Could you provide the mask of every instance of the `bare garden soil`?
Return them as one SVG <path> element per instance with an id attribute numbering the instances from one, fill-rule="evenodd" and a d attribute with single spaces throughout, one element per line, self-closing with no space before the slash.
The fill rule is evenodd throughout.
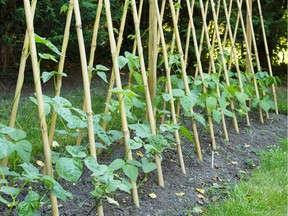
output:
<path id="1" fill-rule="evenodd" d="M 212 169 L 212 153 L 210 143 L 209 131 L 205 129 L 200 130 L 200 140 L 203 156 L 203 160 L 201 163 L 198 159 L 193 145 L 183 138 L 182 144 L 187 174 L 183 174 L 178 164 L 177 154 L 176 150 L 170 150 L 164 154 L 162 165 L 165 182 L 165 187 L 162 188 L 157 185 L 157 180 L 156 171 L 152 172 L 149 177 L 148 181 L 138 188 L 140 203 L 140 208 L 136 208 L 133 204 L 132 198 L 126 194 L 122 193 L 115 193 L 115 199 L 119 202 L 120 208 L 109 204 L 104 204 L 104 214 L 110 216 L 149 216 L 186 215 L 185 210 L 193 210 L 196 206 L 205 212 L 205 207 L 210 203 L 220 201 L 223 194 L 229 185 L 248 175 L 254 169 L 259 165 L 259 156 L 262 150 L 269 150 L 272 146 L 277 144 L 280 137 L 287 137 L 287 116 L 281 115 L 270 114 L 270 118 L 265 120 L 265 124 L 261 124 L 258 118 L 258 113 L 251 113 L 251 126 L 247 128 L 245 118 L 239 118 L 240 134 L 236 133 L 232 125 L 232 122 L 228 120 L 229 134 L 230 141 L 226 142 L 223 138 L 222 129 L 221 125 L 215 125 L 215 130 L 217 146 L 217 150 L 214 154 L 214 166 Z M 76 199 L 66 201 L 60 209 L 61 215 L 88 215 L 95 203 L 93 199 L 88 199 L 90 191 L 93 190 L 90 174 L 86 171 L 77 184 L 64 183 L 63 187 L 68 190 L 74 193 Z M 108 163 L 107 158 L 116 158 L 124 147 L 114 145 L 111 152 L 99 155 L 98 159 L 100 163 Z M 154 193 L 157 197 L 153 199 L 148 195 Z M 90 215 L 95 215 L 97 211 L 93 209 Z"/>
<path id="2" fill-rule="evenodd" d="M 247 127 L 245 118 L 238 118 L 240 133 L 236 133 L 230 118 L 226 118 L 230 142 L 225 141 L 221 123 L 214 126 L 217 148 L 213 157 L 210 142 L 209 130 L 198 125 L 198 129 L 203 157 L 203 162 L 199 161 L 195 152 L 195 146 L 188 141 L 183 136 L 181 140 L 187 175 L 183 174 L 179 165 L 176 149 L 172 149 L 163 153 L 163 158 L 162 165 L 165 183 L 164 188 L 157 186 L 157 180 L 156 171 L 150 173 L 148 180 L 142 184 L 143 177 L 142 173 L 138 178 L 138 190 L 140 202 L 140 208 L 136 208 L 133 203 L 132 197 L 125 193 L 119 192 L 116 193 L 114 199 L 119 202 L 120 207 L 105 203 L 104 206 L 104 213 L 108 216 L 150 216 L 187 215 L 186 210 L 204 211 L 208 204 L 221 201 L 229 185 L 235 183 L 240 179 L 247 176 L 254 169 L 258 167 L 259 163 L 259 156 L 262 150 L 269 150 L 273 145 L 277 145 L 279 138 L 287 137 L 287 116 L 270 113 L 270 117 L 266 119 L 264 124 L 260 123 L 258 112 L 250 112 L 251 127 Z M 94 199 L 90 198 L 90 193 L 93 189 L 91 174 L 86 169 L 78 183 L 70 183 L 60 180 L 62 187 L 74 194 L 74 199 L 65 202 L 59 201 L 60 209 L 60 215 L 67 216 L 74 216 L 97 215 Z M 123 157 L 124 153 L 124 146 L 120 144 L 114 144 L 109 152 L 107 151 L 98 156 L 99 163 L 106 164 L 119 157 Z M 42 210 L 42 215 L 51 215 L 51 210 L 45 206 Z M 11 88 L 1 83 L 2 91 L 13 92 Z M 191 130 L 190 119 L 182 122 Z M 152 198 L 148 195 L 152 193 L 156 194 L 156 198 Z M 30 94 L 31 88 L 26 89 L 26 95 Z"/>

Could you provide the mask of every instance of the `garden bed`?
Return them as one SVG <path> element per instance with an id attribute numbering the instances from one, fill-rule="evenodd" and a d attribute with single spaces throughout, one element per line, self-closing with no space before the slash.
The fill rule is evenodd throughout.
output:
<path id="1" fill-rule="evenodd" d="M 222 129 L 221 125 L 215 125 L 215 132 L 217 145 L 217 149 L 214 155 L 214 166 L 212 169 L 212 154 L 209 135 L 208 131 L 203 127 L 200 133 L 200 139 L 203 155 L 203 163 L 197 159 L 194 146 L 185 139 L 182 141 L 183 151 L 187 172 L 186 176 L 182 173 L 178 163 L 177 154 L 176 150 L 170 150 L 164 153 L 163 170 L 165 181 L 165 188 L 162 188 L 157 185 L 157 179 L 156 172 L 151 173 L 147 182 L 138 188 L 140 203 L 140 208 L 136 208 L 133 204 L 132 198 L 125 193 L 117 192 L 114 197 L 119 203 L 121 207 L 117 207 L 110 204 L 104 204 L 104 213 L 109 216 L 124 215 L 130 216 L 169 215 L 185 215 L 185 210 L 204 211 L 208 203 L 220 201 L 221 196 L 212 196 L 211 190 L 217 190 L 224 191 L 227 186 L 245 176 L 258 166 L 258 159 L 259 155 L 262 150 L 268 150 L 272 145 L 276 144 L 279 138 L 287 136 L 287 116 L 281 115 L 270 114 L 270 118 L 265 120 L 265 124 L 260 124 L 257 113 L 250 113 L 251 117 L 251 128 L 245 125 L 245 119 L 239 119 L 240 134 L 237 134 L 232 126 L 232 122 L 227 121 L 229 136 L 231 141 L 227 142 L 223 139 Z M 97 211 L 93 207 L 95 204 L 93 198 L 89 199 L 89 194 L 94 188 L 91 182 L 91 177 L 88 171 L 83 174 L 77 184 L 73 183 L 61 182 L 65 190 L 72 191 L 75 197 L 74 200 L 68 200 L 64 203 L 60 202 L 63 206 L 60 209 L 60 215 L 90 215 L 95 215 Z M 105 152 L 98 157 L 99 163 L 110 163 L 105 158 L 116 158 L 123 153 L 121 149 L 118 145 L 114 145 L 111 152 Z M 153 193 L 158 197 L 152 198 L 148 195 Z M 43 212 L 50 214 L 48 209 L 43 209 Z"/>

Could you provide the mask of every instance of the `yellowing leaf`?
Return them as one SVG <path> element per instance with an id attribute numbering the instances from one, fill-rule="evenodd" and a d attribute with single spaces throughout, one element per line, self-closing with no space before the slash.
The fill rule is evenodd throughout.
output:
<path id="1" fill-rule="evenodd" d="M 53 148 L 58 147 L 59 147 L 59 143 L 57 141 L 53 141 L 52 143 L 52 147 L 55 147 Z"/>
<path id="2" fill-rule="evenodd" d="M 238 165 L 238 162 L 236 161 L 231 161 L 231 164 L 236 165 Z"/>
<path id="3" fill-rule="evenodd" d="M 199 193 L 204 194 L 205 192 L 205 190 L 204 189 L 200 189 L 196 188 L 196 191 Z"/>
<path id="4" fill-rule="evenodd" d="M 201 207 L 199 206 L 197 206 L 193 208 L 193 212 L 196 213 L 202 213 L 203 211 Z"/>
<path id="5" fill-rule="evenodd" d="M 36 161 L 36 162 L 39 167 L 44 167 L 44 162 L 43 162 L 39 160 Z"/>
<path id="6" fill-rule="evenodd" d="M 143 157 L 143 153 L 141 151 L 137 151 L 136 154 L 138 157 Z"/>
<path id="7" fill-rule="evenodd" d="M 173 159 L 170 159 L 170 161 L 175 163 L 178 162 Z"/>
<path id="8" fill-rule="evenodd" d="M 214 195 L 211 199 L 212 202 L 216 202 L 218 198 L 215 196 Z"/>
<path id="9" fill-rule="evenodd" d="M 197 197 L 201 199 L 205 199 L 204 195 L 202 194 L 197 194 Z"/>
<path id="10" fill-rule="evenodd" d="M 198 203 L 201 205 L 205 204 L 200 200 L 197 200 L 197 204 Z"/>
<path id="11" fill-rule="evenodd" d="M 176 196 L 181 197 L 185 195 L 185 193 L 183 192 L 178 192 L 180 193 L 176 193 L 175 192 Z"/>
<path id="12" fill-rule="evenodd" d="M 106 199 L 107 197 L 107 201 L 111 204 L 113 204 L 119 207 L 119 203 L 112 198 L 111 198 L 107 196 Z"/>
<path id="13" fill-rule="evenodd" d="M 149 196 L 152 200 L 153 199 L 157 198 L 157 195 L 154 193 L 150 193 Z"/>
<path id="14" fill-rule="evenodd" d="M 246 174 L 248 172 L 241 170 L 238 171 L 241 173 Z"/>

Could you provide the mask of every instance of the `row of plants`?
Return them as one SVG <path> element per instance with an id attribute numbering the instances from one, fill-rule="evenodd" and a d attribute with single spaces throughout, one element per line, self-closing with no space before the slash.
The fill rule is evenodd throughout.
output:
<path id="1" fill-rule="evenodd" d="M 126 113 L 129 121 L 129 129 L 133 132 L 133 136 L 128 142 L 128 148 L 122 158 L 115 159 L 109 164 L 102 164 L 88 154 L 88 145 L 77 146 L 68 144 L 81 134 L 78 132 L 87 130 L 87 114 L 80 109 L 73 106 L 71 102 L 65 98 L 59 96 L 53 97 L 43 96 L 45 107 L 45 116 L 50 117 L 53 109 L 59 114 L 58 123 L 61 129 L 57 129 L 52 154 L 52 162 L 55 168 L 54 178 L 41 174 L 38 167 L 34 165 L 36 161 L 31 161 L 32 144 L 26 138 L 26 134 L 23 130 L 10 128 L 2 124 L 0 126 L 0 146 L 2 150 L 0 154 L 0 160 L 10 156 L 14 158 L 12 166 L 0 168 L 1 174 L 0 201 L 6 205 L 10 212 L 16 206 L 19 215 L 26 215 L 39 214 L 41 206 L 48 203 L 47 190 L 58 198 L 63 200 L 74 197 L 71 193 L 63 189 L 59 183 L 55 180 L 60 178 L 70 182 L 77 182 L 82 175 L 84 165 L 90 170 L 95 188 L 91 193 L 95 200 L 95 206 L 107 202 L 118 205 L 117 201 L 113 199 L 115 191 L 119 190 L 130 193 L 132 188 L 131 182 L 138 182 L 139 173 L 143 172 L 147 178 L 149 173 L 156 169 L 154 161 L 156 152 L 162 158 L 165 150 L 173 148 L 177 145 L 173 133 L 178 129 L 190 142 L 194 141 L 189 129 L 185 127 L 185 117 L 191 117 L 206 127 L 206 116 L 202 111 L 206 107 L 211 113 L 213 119 L 216 123 L 221 123 L 221 112 L 230 117 L 235 116 L 235 111 L 241 115 L 245 115 L 250 109 L 248 101 L 252 101 L 252 108 L 261 107 L 264 111 L 268 111 L 274 107 L 270 94 L 269 86 L 280 82 L 277 78 L 269 76 L 267 72 L 260 71 L 254 75 L 250 73 L 242 73 L 243 89 L 238 85 L 237 76 L 232 72 L 228 72 L 232 84 L 228 86 L 223 82 L 224 78 L 218 74 L 204 74 L 204 79 L 189 77 L 189 86 L 191 90 L 188 94 L 185 93 L 183 81 L 178 70 L 171 76 L 173 88 L 173 96 L 167 93 L 164 89 L 168 77 L 159 77 L 157 95 L 154 102 L 156 108 L 156 119 L 166 115 L 168 120 L 157 127 L 157 135 L 152 134 L 148 123 L 145 119 L 146 111 L 143 82 L 140 73 L 139 57 L 127 52 L 118 58 L 120 70 L 127 67 L 131 74 L 131 79 L 127 88 L 122 89 L 114 88 L 110 90 L 113 94 L 121 94 L 124 101 Z M 96 139 L 96 147 L 104 149 L 110 148 L 111 144 L 121 142 L 123 135 L 117 124 L 120 110 L 120 102 L 112 97 L 109 106 L 109 113 L 96 113 L 93 118 L 94 131 Z M 163 101 L 169 102 L 171 97 L 181 105 L 181 112 L 177 115 L 184 123 L 172 124 L 170 120 L 170 110 L 162 107 Z M 107 83 L 106 73 L 109 69 L 102 65 L 98 65 L 90 69 Z M 38 44 L 43 44 L 59 56 L 59 51 L 50 41 L 35 35 Z M 42 72 L 42 81 L 46 82 L 57 76 L 67 76 L 67 73 L 50 72 Z M 42 59 L 57 61 L 57 57 L 52 54 L 44 53 L 39 53 L 39 66 Z M 265 93 L 259 99 L 255 97 L 255 90 L 251 83 L 256 78 L 260 91 Z M 136 151 L 146 152 L 140 157 L 136 157 L 132 160 L 127 159 L 128 151 Z M 171 66 L 176 68 L 179 61 L 176 56 L 171 55 L 170 62 Z M 228 103 L 233 100 L 237 105 L 235 110 L 229 110 Z M 100 126 L 103 121 L 110 126 L 105 130 Z M 216 84 L 220 87 L 221 97 L 217 97 Z M 189 111 L 192 107 L 198 109 L 192 116 Z M 32 102 L 37 105 L 35 97 L 29 97 Z M 207 90 L 204 94 L 203 85 Z M 80 135 L 86 137 L 85 133 Z"/>

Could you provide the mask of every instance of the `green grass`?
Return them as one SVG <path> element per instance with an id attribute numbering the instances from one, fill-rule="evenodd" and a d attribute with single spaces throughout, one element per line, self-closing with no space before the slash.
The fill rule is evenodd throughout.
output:
<path id="1" fill-rule="evenodd" d="M 28 97 L 20 98 L 20 102 L 18 110 L 17 115 L 15 126 L 17 128 L 19 128 L 25 131 L 27 135 L 27 140 L 29 140 L 32 145 L 32 161 L 42 155 L 43 155 L 43 148 L 41 136 L 40 126 L 37 107 Z M 10 98 L 6 97 L 1 99 L 0 100 L 1 104 L 0 109 L 0 123 L 2 124 L 9 125 L 10 118 L 13 101 L 13 97 Z M 84 96 L 83 90 L 79 89 L 74 89 L 73 92 L 63 92 L 62 96 L 69 100 L 73 105 L 75 107 L 82 109 L 82 107 Z M 105 102 L 106 98 L 106 94 L 97 92 L 93 92 L 91 100 L 92 100 L 92 110 L 96 113 L 104 112 Z M 71 144 L 72 145 L 76 143 L 76 139 L 74 137 L 72 141 L 70 138 L 71 143 L 67 142 L 67 139 L 62 138 L 58 136 L 58 140 L 65 141 L 65 145 Z M 56 129 L 61 130 L 65 128 L 61 121 L 60 121 L 58 117 Z M 51 113 L 46 118 L 47 126 L 49 130 L 49 122 L 51 118 Z M 10 155 L 10 159 L 14 162 L 14 155 Z"/>
<path id="2" fill-rule="evenodd" d="M 288 90 L 286 86 L 282 86 L 284 87 L 280 87 L 276 88 L 277 97 L 277 101 L 279 113 L 283 114 L 287 114 L 288 113 L 288 109 L 287 105 L 288 101 L 287 102 L 288 96 Z"/>
<path id="3" fill-rule="evenodd" d="M 272 215 L 283 216 L 287 215 L 287 197 L 288 193 L 287 164 L 287 154 L 288 140 L 287 138 L 280 141 L 281 146 L 275 146 L 268 152 L 264 152 L 261 158 L 261 165 L 259 169 L 255 170 L 250 178 L 241 181 L 229 191 L 226 199 L 221 203 L 209 206 L 205 214 L 209 216 L 259 216 L 268 216 Z"/>

